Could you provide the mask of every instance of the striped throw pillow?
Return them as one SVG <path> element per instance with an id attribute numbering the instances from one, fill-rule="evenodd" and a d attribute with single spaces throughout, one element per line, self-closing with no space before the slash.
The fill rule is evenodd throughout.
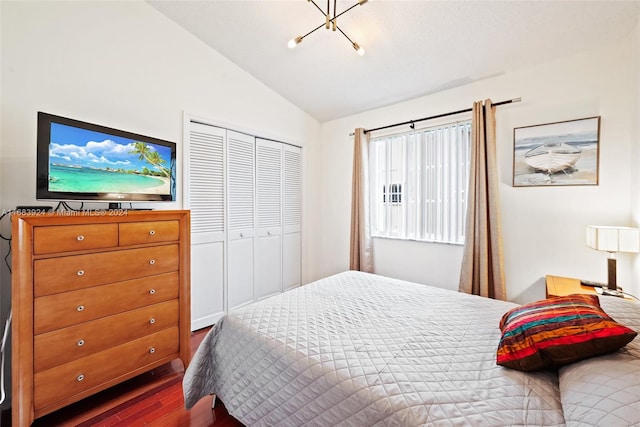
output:
<path id="1" fill-rule="evenodd" d="M 616 322 L 601 309 L 597 295 L 575 294 L 570 296 L 555 297 L 516 307 L 504 314 L 500 322 L 502 334 L 497 353 L 497 364 L 522 371 L 532 371 L 561 366 L 569 363 L 618 350 L 634 339 L 638 333 Z"/>

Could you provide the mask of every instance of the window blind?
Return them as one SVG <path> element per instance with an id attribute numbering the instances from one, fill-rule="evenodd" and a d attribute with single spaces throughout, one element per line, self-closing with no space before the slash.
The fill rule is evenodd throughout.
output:
<path id="1" fill-rule="evenodd" d="M 463 244 L 469 171 L 471 121 L 465 121 L 436 126 L 402 134 L 386 136 L 372 139 L 370 152 L 372 229 L 374 236 L 458 244 Z"/>

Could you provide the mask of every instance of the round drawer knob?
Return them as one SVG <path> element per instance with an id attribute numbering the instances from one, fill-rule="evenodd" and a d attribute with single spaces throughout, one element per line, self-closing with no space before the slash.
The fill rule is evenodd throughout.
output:
<path id="1" fill-rule="evenodd" d="M 85 344 L 85 341 L 81 339 L 82 340 L 77 341 L 77 346 L 81 347 L 82 346 Z"/>
<path id="2" fill-rule="evenodd" d="M 240 238 L 244 238 L 244 233 L 240 233 Z"/>
<path id="3" fill-rule="evenodd" d="M 84 311 L 85 308 L 84 305 L 80 305 L 77 307 L 77 311 L 80 312 Z"/>
<path id="4" fill-rule="evenodd" d="M 149 259 L 149 264 L 152 265 L 153 265 L 157 262 L 153 259 L 151 259 L 150 261 Z"/>
<path id="5" fill-rule="evenodd" d="M 149 349 L 149 353 L 151 354 L 155 353 L 156 349 L 152 347 L 152 348 Z"/>
<path id="6" fill-rule="evenodd" d="M 79 276 L 83 276 L 85 273 L 85 271 L 83 270 L 79 270 L 78 272 L 77 270 L 77 275 Z"/>
<path id="7" fill-rule="evenodd" d="M 154 230 L 150 230 L 149 232 L 149 236 L 150 235 L 152 236 L 156 234 L 156 231 Z"/>
<path id="8" fill-rule="evenodd" d="M 156 292 L 156 290 L 154 289 L 150 289 L 149 292 L 149 294 L 154 295 Z"/>
<path id="9" fill-rule="evenodd" d="M 154 324 L 156 323 L 156 319 L 155 318 L 151 318 L 149 321 L 150 324 Z"/>
<path id="10" fill-rule="evenodd" d="M 76 380 L 79 382 L 83 381 L 85 377 L 83 376 L 85 375 L 81 374 L 77 376 Z"/>
<path id="11" fill-rule="evenodd" d="M 82 235 L 78 235 L 77 238 L 78 241 L 82 241 L 86 238 Z"/>

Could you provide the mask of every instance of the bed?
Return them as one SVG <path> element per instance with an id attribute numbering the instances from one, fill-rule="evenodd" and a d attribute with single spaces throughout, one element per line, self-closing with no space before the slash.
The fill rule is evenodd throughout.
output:
<path id="1" fill-rule="evenodd" d="M 222 400 L 230 414 L 247 426 L 457 426 L 554 426 L 575 425 L 616 426 L 640 424 L 640 337 L 616 352 L 570 364 L 559 369 L 525 372 L 496 365 L 496 350 L 502 333 L 498 326 L 503 314 L 518 305 L 360 272 L 344 272 L 232 311 L 211 329 L 196 352 L 182 380 L 187 409 L 204 396 L 213 394 Z M 640 331 L 640 305 L 614 297 L 601 297 L 602 308 L 613 318 L 636 331 Z"/>

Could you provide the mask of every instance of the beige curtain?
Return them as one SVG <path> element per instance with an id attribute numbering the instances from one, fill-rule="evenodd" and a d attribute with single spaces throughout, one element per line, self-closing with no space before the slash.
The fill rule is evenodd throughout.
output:
<path id="1" fill-rule="evenodd" d="M 503 256 L 499 204 L 495 128 L 495 110 L 490 99 L 483 101 L 475 102 L 473 106 L 470 171 L 464 252 L 461 271 L 459 291 L 506 301 L 506 291 L 503 267 Z"/>
<path id="2" fill-rule="evenodd" d="M 351 226 L 350 241 L 350 269 L 373 273 L 373 254 L 369 208 L 369 137 L 362 128 L 355 129 L 354 146 L 352 192 Z"/>

